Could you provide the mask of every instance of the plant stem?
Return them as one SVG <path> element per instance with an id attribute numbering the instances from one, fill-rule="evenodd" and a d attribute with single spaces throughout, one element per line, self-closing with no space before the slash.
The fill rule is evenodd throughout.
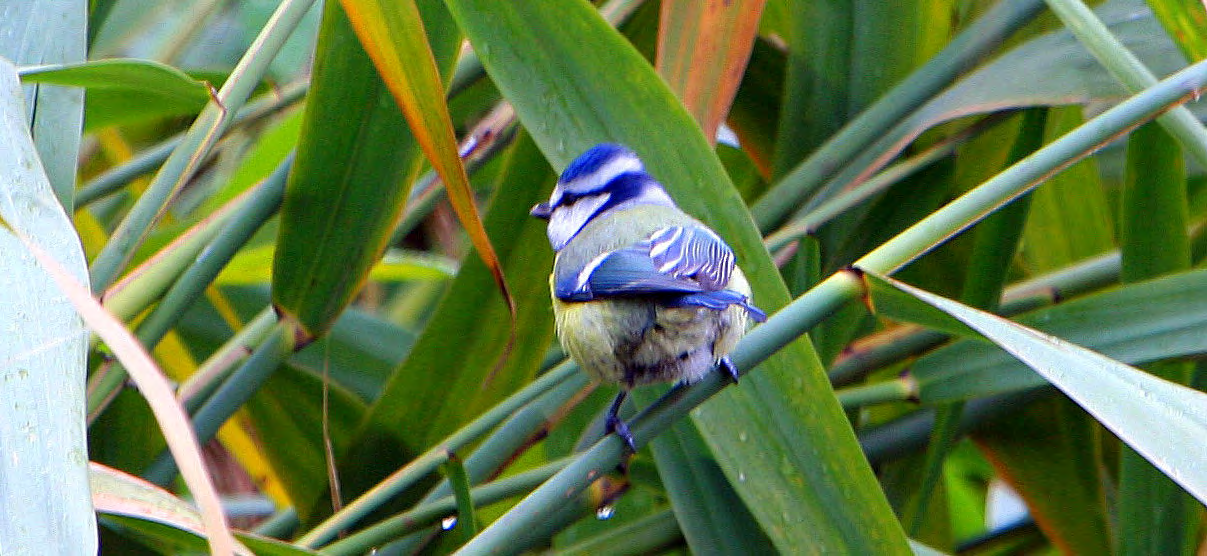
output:
<path id="1" fill-rule="evenodd" d="M 261 80 L 272 60 L 315 0 L 284 0 L 240 61 L 222 87 L 194 122 L 178 146 L 171 154 L 146 191 L 119 225 L 108 242 L 94 260 L 90 270 L 94 292 L 103 291 L 116 280 L 152 229 L 154 224 L 165 212 L 173 197 L 195 173 L 216 142 L 229 127 L 235 115 Z"/>
<path id="2" fill-rule="evenodd" d="M 881 135 L 979 61 L 1012 34 L 1038 14 L 1043 6 L 1042 0 L 1003 0 L 961 32 L 928 62 L 880 98 L 791 171 L 751 207 L 751 213 L 760 230 L 768 231 L 782 220 L 808 196 Z"/>
<path id="3" fill-rule="evenodd" d="M 300 546 L 314 548 L 335 537 L 339 531 L 349 527 L 369 513 L 419 480 L 435 471 L 447 458 L 450 452 L 458 450 L 487 432 L 523 406 L 550 390 L 580 373 L 577 366 L 568 362 L 557 367 L 495 406 L 474 421 L 464 426 L 412 461 L 314 528 L 295 542 Z"/>

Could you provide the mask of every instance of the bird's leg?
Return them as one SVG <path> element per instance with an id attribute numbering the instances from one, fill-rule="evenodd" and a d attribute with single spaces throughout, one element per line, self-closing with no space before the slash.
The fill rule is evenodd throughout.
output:
<path id="1" fill-rule="evenodd" d="M 739 371 L 728 356 L 723 356 L 718 363 L 720 369 L 734 384 L 738 384 L 739 380 Z"/>
<path id="2" fill-rule="evenodd" d="M 628 390 L 622 388 L 609 409 L 605 423 L 605 432 L 610 433 L 614 432 L 624 441 L 629 449 L 635 453 L 637 450 L 634 439 L 631 432 L 628 427 L 619 416 L 619 412 L 620 408 L 628 394 Z"/>

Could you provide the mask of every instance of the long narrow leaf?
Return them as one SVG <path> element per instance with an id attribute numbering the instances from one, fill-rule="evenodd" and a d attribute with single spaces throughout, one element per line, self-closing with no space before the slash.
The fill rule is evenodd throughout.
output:
<path id="1" fill-rule="evenodd" d="M 728 113 L 750 55 L 765 0 L 669 0 L 662 2 L 656 67 L 696 120 L 710 142 L 715 140 L 717 129 Z"/>
<path id="2" fill-rule="evenodd" d="M 69 303 L 26 251 L 18 237 L 0 228 L 0 330 L 6 331 L 0 345 L 0 399 L 7 400 L 0 408 L 0 444 L 7 455 L 0 458 L 0 504 L 13 509 L 0 515 L 0 540 L 4 550 L 27 554 L 42 551 L 96 551 L 96 530 L 92 519 L 84 461 L 87 451 L 83 418 L 85 359 L 89 335 Z M 25 116 L 20 88 L 14 67 L 0 57 L 0 220 L 34 241 L 49 247 L 76 283 L 87 280 L 83 250 L 44 173 Z"/>
<path id="3" fill-rule="evenodd" d="M 387 86 L 402 110 L 418 143 L 444 184 L 450 201 L 478 254 L 490 270 L 515 322 L 516 307 L 508 288 L 499 259 L 482 224 L 461 158 L 445 98 L 445 83 L 442 79 L 415 0 L 384 2 L 380 0 L 341 0 L 353 26 Z M 445 41 L 449 37 L 436 34 L 431 35 Z"/>
<path id="4" fill-rule="evenodd" d="M 307 336 L 316 337 L 327 330 L 357 292 L 385 248 L 404 205 L 410 185 L 419 168 L 419 145 L 359 41 L 338 2 L 326 3 L 313 79 L 297 156 L 284 201 L 280 236 L 274 256 L 273 299 L 279 309 L 294 319 Z M 447 14 L 436 5 L 428 22 L 440 60 L 450 65 L 457 38 Z"/>
<path id="5" fill-rule="evenodd" d="M 103 126 L 130 122 L 140 118 L 157 117 L 198 113 L 210 99 L 210 90 L 205 84 L 170 66 L 146 60 L 128 59 L 108 59 L 70 64 L 55 64 L 26 67 L 21 70 L 22 80 L 27 83 L 42 83 L 84 88 L 88 94 L 88 105 L 94 107 L 88 111 L 85 124 L 90 129 L 98 129 Z M 103 111 L 94 109 L 97 105 L 105 106 Z"/>
<path id="6" fill-rule="evenodd" d="M 1131 282 L 1187 269 L 1191 264 L 1190 238 L 1187 232 L 1189 220 L 1183 150 L 1166 129 L 1151 123 L 1142 127 L 1129 138 L 1121 224 L 1121 281 Z M 1171 481 L 1134 451 L 1125 449 L 1119 455 L 1119 492 L 1117 501 L 1118 543 L 1120 554 L 1171 553 L 1189 553 L 1197 544 L 1193 532 L 1201 509 Z M 1195 365 L 1187 361 L 1159 361 L 1144 369 L 1156 376 L 1181 384 L 1190 384 Z"/>
<path id="7" fill-rule="evenodd" d="M 232 554 L 234 541 L 224 516 L 213 482 L 202 462 L 199 445 L 187 416 L 175 398 L 170 386 L 149 355 L 123 325 L 103 308 L 90 294 L 87 288 L 75 280 L 51 255 L 22 235 L 17 236 L 43 267 L 91 329 L 106 342 L 126 368 L 151 407 L 168 443 L 172 455 L 180 464 L 182 474 L 202 509 L 202 515 L 211 549 L 216 554 Z"/>
<path id="8" fill-rule="evenodd" d="M 1207 500 L 1207 452 L 1196 448 L 1207 435 L 1207 394 L 1156 377 L 1055 337 L 1046 335 L 997 316 L 974 309 L 885 277 L 875 276 L 961 321 L 1025 363 L 1075 401 L 1159 469 L 1201 501 Z"/>
<path id="9" fill-rule="evenodd" d="M 83 62 L 86 56 L 86 37 L 87 3 L 82 0 L 62 0 L 50 2 L 24 2 L 20 0 L 5 0 L 0 3 L 4 32 L 0 34 L 0 56 L 20 65 L 62 64 Z M 72 211 L 81 135 L 83 91 L 73 88 L 52 85 L 32 84 L 25 87 L 25 117 L 30 128 L 42 164 L 57 198 L 68 212 Z"/>
<path id="10" fill-rule="evenodd" d="M 1204 353 L 1207 349 L 1207 340 L 1202 333 L 1207 321 L 1207 271 L 1198 270 L 1141 283 L 1084 297 L 1019 317 L 1022 324 L 1069 340 L 1130 364 L 1137 364 Z M 1042 379 L 1008 356 L 982 342 L 963 340 L 924 356 L 913 365 L 913 374 L 918 381 L 920 398 L 928 403 L 966 399 L 1032 388 L 1043 384 Z"/>

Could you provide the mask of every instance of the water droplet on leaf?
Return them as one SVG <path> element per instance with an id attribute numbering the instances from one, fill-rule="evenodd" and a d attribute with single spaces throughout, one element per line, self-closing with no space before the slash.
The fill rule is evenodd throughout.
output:
<path id="1" fill-rule="evenodd" d="M 614 506 L 610 505 L 605 505 L 599 507 L 596 512 L 597 519 L 602 520 L 607 520 L 614 516 L 615 510 Z"/>

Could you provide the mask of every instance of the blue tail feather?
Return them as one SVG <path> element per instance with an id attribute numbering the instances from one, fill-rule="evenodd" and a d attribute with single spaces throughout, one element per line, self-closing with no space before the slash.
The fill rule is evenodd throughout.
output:
<path id="1" fill-rule="evenodd" d="M 671 306 L 697 306 L 715 310 L 725 310 L 731 305 L 738 305 L 747 311 L 751 319 L 760 322 L 766 321 L 766 314 L 757 307 L 749 303 L 747 296 L 731 290 L 714 291 L 686 294 L 675 298 Z"/>

